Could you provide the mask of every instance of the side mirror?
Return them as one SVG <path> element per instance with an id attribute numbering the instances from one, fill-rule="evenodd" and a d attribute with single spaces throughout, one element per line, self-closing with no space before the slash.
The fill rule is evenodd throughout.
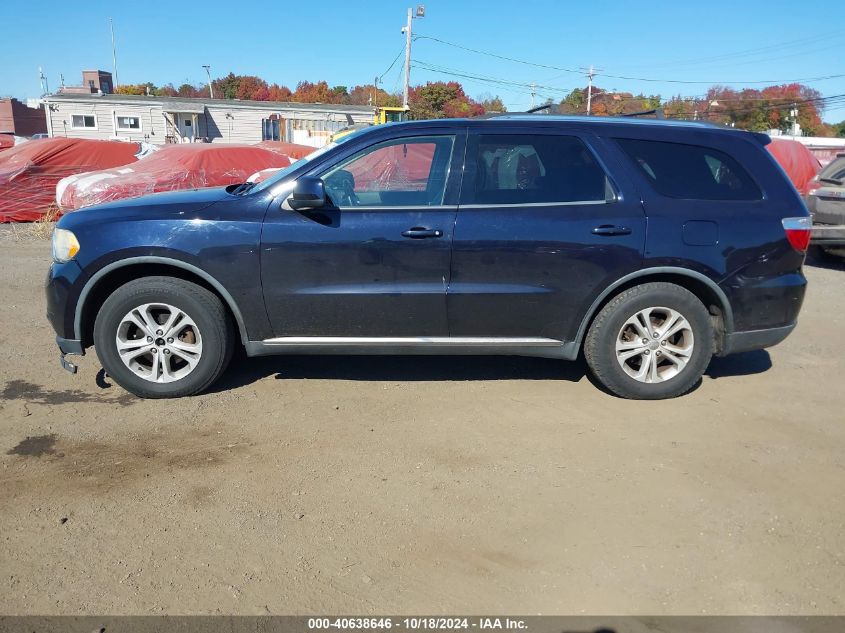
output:
<path id="1" fill-rule="evenodd" d="M 317 177 L 303 176 L 296 180 L 292 194 L 287 200 L 290 207 L 295 210 L 315 209 L 325 206 L 326 202 L 325 186 L 323 180 Z"/>

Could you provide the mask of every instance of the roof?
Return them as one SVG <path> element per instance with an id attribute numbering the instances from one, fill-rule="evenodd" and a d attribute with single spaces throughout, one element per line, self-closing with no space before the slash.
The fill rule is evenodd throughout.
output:
<path id="1" fill-rule="evenodd" d="M 580 126 L 601 128 L 606 126 L 624 128 L 637 127 L 637 128 L 698 130 L 718 133 L 751 135 L 765 145 L 770 140 L 768 135 L 729 127 L 715 125 L 707 122 L 658 119 L 648 119 L 629 117 L 607 117 L 579 115 L 542 115 L 521 113 L 513 113 L 487 118 L 483 117 L 456 119 L 435 119 L 384 124 L 370 129 L 376 129 L 393 126 L 427 127 L 449 125 L 477 127 L 491 127 L 509 125 L 516 123 L 540 126 L 553 126 L 557 124 L 576 124 Z"/>
<path id="2" fill-rule="evenodd" d="M 72 102 L 124 104 L 149 106 L 154 105 L 170 108 L 184 108 L 177 111 L 202 113 L 206 107 L 240 108 L 255 109 L 311 111 L 331 113 L 372 114 L 374 107 L 366 105 L 317 104 L 293 102 L 259 101 L 231 99 L 203 99 L 180 97 L 169 97 L 111 94 L 71 94 L 58 93 L 47 95 L 42 99 L 46 102 Z"/>

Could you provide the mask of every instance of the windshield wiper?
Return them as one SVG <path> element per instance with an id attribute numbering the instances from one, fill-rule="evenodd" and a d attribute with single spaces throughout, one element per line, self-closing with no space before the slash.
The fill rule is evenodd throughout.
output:
<path id="1" fill-rule="evenodd" d="M 247 182 L 240 185 L 232 191 L 232 195 L 240 195 L 248 191 L 255 186 L 256 182 Z"/>
<path id="2" fill-rule="evenodd" d="M 821 182 L 825 182 L 841 186 L 842 184 L 843 186 L 843 181 L 841 180 L 830 178 L 822 178 L 824 177 L 817 179 Z"/>

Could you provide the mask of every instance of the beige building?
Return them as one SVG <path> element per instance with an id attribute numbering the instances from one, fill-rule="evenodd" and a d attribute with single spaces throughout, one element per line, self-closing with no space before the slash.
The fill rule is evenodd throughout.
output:
<path id="1" fill-rule="evenodd" d="M 237 143 L 253 144 L 265 140 L 278 140 L 321 147 L 335 131 L 352 124 L 372 124 L 373 108 L 369 106 L 252 101 L 123 95 L 110 94 L 99 91 L 83 93 L 62 92 L 43 97 L 49 135 L 78 138 L 144 141 L 157 145 L 188 142 Z"/>

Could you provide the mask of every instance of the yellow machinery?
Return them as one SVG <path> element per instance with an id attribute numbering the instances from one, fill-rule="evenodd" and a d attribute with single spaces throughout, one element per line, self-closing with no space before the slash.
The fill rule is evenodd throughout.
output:
<path id="1" fill-rule="evenodd" d="M 381 106 L 374 109 L 373 125 L 377 125 L 394 122 L 398 122 L 407 120 L 407 110 L 403 107 L 397 107 Z M 339 130 L 332 135 L 330 140 L 335 141 L 351 133 L 370 126 L 359 124 L 345 127 Z"/>
<path id="2" fill-rule="evenodd" d="M 398 122 L 407 120 L 407 110 L 403 107 L 390 107 L 384 106 L 382 107 L 377 107 L 374 114 L 374 125 L 383 124 L 389 122 Z"/>

